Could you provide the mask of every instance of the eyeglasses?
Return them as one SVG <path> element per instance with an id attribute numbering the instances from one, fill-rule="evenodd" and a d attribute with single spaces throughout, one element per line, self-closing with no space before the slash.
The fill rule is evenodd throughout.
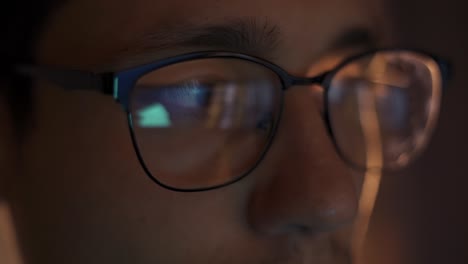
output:
<path id="1" fill-rule="evenodd" d="M 340 64 L 334 69 L 314 77 L 294 77 L 276 65 L 262 59 L 242 54 L 226 52 L 200 52 L 181 55 L 123 71 L 108 73 L 93 73 L 38 66 L 19 66 L 17 71 L 30 76 L 45 78 L 70 90 L 95 90 L 111 95 L 121 104 L 128 117 L 128 121 L 135 150 L 144 170 L 153 181 L 166 188 L 176 191 L 201 191 L 217 188 L 236 182 L 254 170 L 264 157 L 272 142 L 280 121 L 285 91 L 298 86 L 322 85 L 324 100 L 324 120 L 338 152 L 349 165 L 362 170 L 378 167 L 385 169 L 398 169 L 404 167 L 421 152 L 431 135 L 438 115 L 442 91 L 448 75 L 448 64 L 424 52 L 404 49 L 380 49 L 353 56 Z M 374 162 L 376 154 L 380 158 Z"/>

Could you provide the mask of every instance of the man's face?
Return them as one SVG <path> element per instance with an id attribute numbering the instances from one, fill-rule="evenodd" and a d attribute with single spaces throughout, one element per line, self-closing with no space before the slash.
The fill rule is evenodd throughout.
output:
<path id="1" fill-rule="evenodd" d="M 285 94 L 284 109 L 278 131 L 270 149 L 258 167 L 240 182 L 216 190 L 194 193 L 181 193 L 168 190 L 153 183 L 144 172 L 135 154 L 124 113 L 119 105 L 110 97 L 91 92 L 67 92 L 39 80 L 35 93 L 34 129 L 28 131 L 21 152 L 20 165 L 14 168 L 15 176 L 8 180 L 13 192 L 7 198 L 13 210 L 23 252 L 30 263 L 346 263 L 350 227 L 355 216 L 362 177 L 352 172 L 338 156 L 324 125 L 319 97 L 314 87 L 293 89 Z M 293 0 L 289 1 L 255 0 L 220 1 L 210 0 L 187 1 L 113 0 L 72 0 L 56 11 L 48 20 L 37 49 L 39 63 L 86 70 L 115 71 L 188 52 L 214 49 L 234 51 L 232 47 L 168 45 L 175 34 L 200 27 L 229 25 L 233 22 L 264 28 L 276 28 L 278 40 L 272 49 L 252 49 L 244 52 L 269 59 L 292 74 L 303 76 L 319 73 L 356 50 L 352 47 L 333 51 L 337 39 L 346 31 L 354 28 L 375 29 L 371 8 L 361 0 Z"/>

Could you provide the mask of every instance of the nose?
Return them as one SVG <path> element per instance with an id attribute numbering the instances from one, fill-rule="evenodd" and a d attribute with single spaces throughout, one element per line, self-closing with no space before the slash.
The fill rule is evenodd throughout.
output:
<path id="1" fill-rule="evenodd" d="M 344 225 L 352 223 L 357 211 L 357 187 L 349 169 L 340 159 L 328 134 L 319 107 L 314 107 L 314 95 L 311 89 L 291 89 L 285 93 L 285 102 L 281 120 L 275 139 L 265 159 L 258 168 L 258 177 L 248 203 L 248 220 L 253 229 L 264 234 L 275 235 L 282 235 L 290 233 L 314 233 L 329 232 Z"/>

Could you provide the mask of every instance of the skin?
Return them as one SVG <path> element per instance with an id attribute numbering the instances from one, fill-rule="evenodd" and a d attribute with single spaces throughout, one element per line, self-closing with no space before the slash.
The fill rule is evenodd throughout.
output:
<path id="1" fill-rule="evenodd" d="M 0 195 L 11 207 L 20 244 L 26 263 L 305 263 L 346 263 L 351 226 L 356 214 L 362 176 L 352 171 L 338 156 L 324 125 L 316 87 L 293 89 L 286 93 L 284 111 L 278 132 L 271 148 L 263 161 L 250 175 L 239 182 L 223 188 L 205 192 L 181 193 L 171 191 L 154 184 L 145 174 L 134 152 L 125 115 L 111 97 L 91 92 L 68 92 L 40 80 L 36 84 L 34 123 L 20 147 L 11 143 L 10 134 L 3 135 L 8 152 L 7 177 L 2 177 L 3 185 Z M 196 1 L 104 0 L 71 0 L 49 17 L 36 49 L 39 64 L 56 65 L 86 70 L 116 70 L 202 48 L 183 48 L 148 50 L 144 48 L 146 36 L 181 23 L 198 24 L 217 24 L 229 19 L 251 19 L 266 20 L 280 29 L 281 40 L 271 56 L 272 61 L 293 74 L 303 76 L 321 72 L 350 54 L 350 50 L 331 52 L 328 48 L 340 32 L 352 26 L 379 30 L 368 4 L 358 0 L 290 0 L 221 1 L 203 0 Z"/>

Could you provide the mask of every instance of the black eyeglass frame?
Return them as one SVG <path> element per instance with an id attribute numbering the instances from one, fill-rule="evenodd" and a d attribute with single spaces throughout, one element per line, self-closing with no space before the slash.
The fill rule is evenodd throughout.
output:
<path id="1" fill-rule="evenodd" d="M 284 101 L 284 92 L 293 86 L 300 86 L 317 84 L 323 88 L 324 118 L 326 128 L 340 157 L 352 168 L 361 171 L 366 169 L 350 161 L 342 152 L 336 141 L 331 125 L 328 102 L 328 91 L 334 76 L 343 68 L 358 59 L 378 52 L 412 52 L 426 56 L 434 60 L 439 67 L 442 79 L 442 92 L 446 89 L 452 67 L 448 62 L 429 53 L 421 50 L 402 48 L 381 48 L 363 52 L 345 59 L 333 69 L 312 77 L 301 77 L 293 76 L 277 65 L 264 59 L 240 53 L 219 51 L 207 51 L 184 54 L 164 59 L 148 64 L 116 72 L 96 73 L 52 67 L 31 65 L 19 65 L 14 69 L 19 73 L 27 76 L 45 79 L 68 90 L 85 90 L 96 91 L 112 96 L 122 107 L 127 116 L 128 125 L 136 154 L 142 167 L 149 178 L 158 185 L 170 190 L 180 192 L 195 192 L 212 190 L 229 185 L 241 180 L 253 171 L 263 160 L 270 147 L 280 122 Z M 174 64 L 193 60 L 214 58 L 237 59 L 248 61 L 265 67 L 272 71 L 279 77 L 282 87 L 280 95 L 280 113 L 274 123 L 272 131 L 264 150 L 253 166 L 244 173 L 225 183 L 204 188 L 182 189 L 166 185 L 155 177 L 147 167 L 139 149 L 133 127 L 132 114 L 130 110 L 130 96 L 137 81 L 146 74 L 155 70 Z"/>

